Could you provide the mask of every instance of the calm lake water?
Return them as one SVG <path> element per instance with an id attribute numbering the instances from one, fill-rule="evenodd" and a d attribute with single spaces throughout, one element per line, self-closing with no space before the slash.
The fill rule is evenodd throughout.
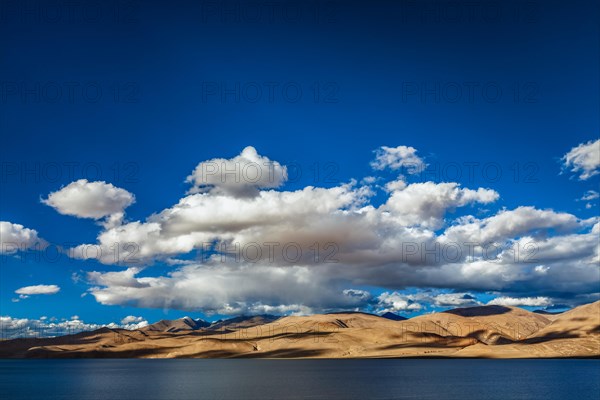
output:
<path id="1" fill-rule="evenodd" d="M 0 397 L 9 400 L 40 399 L 49 400 L 75 399 L 79 400 L 138 399 L 148 400 L 221 399 L 435 399 L 483 400 L 488 399 L 596 399 L 600 399 L 600 360 L 450 360 L 446 359 L 362 360 L 132 360 L 0 360 Z"/>

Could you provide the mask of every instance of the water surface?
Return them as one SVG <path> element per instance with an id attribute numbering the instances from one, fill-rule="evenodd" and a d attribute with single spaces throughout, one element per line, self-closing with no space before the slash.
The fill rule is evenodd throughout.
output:
<path id="1" fill-rule="evenodd" d="M 510 399 L 600 399 L 600 360 L 481 360 L 429 359 L 361 360 L 211 360 L 202 359 L 174 360 L 115 359 L 107 360 L 92 359 L 88 360 L 0 360 L 0 397 L 9 400 L 42 399 L 47 400 L 75 400 L 142 399 L 147 400 L 224 399 L 329 399 L 459 399 L 463 400 Z"/>

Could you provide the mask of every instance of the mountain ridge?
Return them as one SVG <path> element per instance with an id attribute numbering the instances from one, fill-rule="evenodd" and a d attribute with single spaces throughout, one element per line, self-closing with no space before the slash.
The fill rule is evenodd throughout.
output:
<path id="1" fill-rule="evenodd" d="M 212 323 L 190 318 L 160 321 L 148 327 L 136 330 L 104 328 L 94 331 L 52 338 L 13 339 L 0 342 L 0 358 L 387 358 L 410 357 L 503 358 L 562 358 L 577 357 L 600 358 L 600 301 L 593 303 L 577 307 L 550 320 L 543 315 L 515 307 L 487 306 L 454 309 L 443 312 L 422 315 L 399 321 L 371 314 L 347 312 L 304 316 L 242 316 Z"/>

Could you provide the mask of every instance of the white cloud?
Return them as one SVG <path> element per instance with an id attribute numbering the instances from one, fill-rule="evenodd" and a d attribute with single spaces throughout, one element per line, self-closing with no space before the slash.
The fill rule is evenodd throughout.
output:
<path id="1" fill-rule="evenodd" d="M 331 308 L 351 308 L 364 305 L 369 297 L 368 292 L 343 290 L 335 280 L 316 268 L 300 267 L 278 267 L 257 265 L 244 266 L 215 263 L 210 265 L 185 266 L 165 276 L 157 277 L 137 277 L 138 270 L 106 273 L 93 272 L 87 275 L 91 284 L 96 285 L 89 290 L 100 304 L 111 305 L 127 304 L 142 307 L 164 309 L 172 308 L 189 311 L 201 310 L 209 314 L 254 314 L 278 310 L 296 313 L 318 312 Z"/>
<path id="2" fill-rule="evenodd" d="M 194 194 L 181 199 L 178 204 L 151 217 L 145 222 L 136 221 L 106 230 L 98 236 L 98 245 L 81 245 L 70 251 L 74 257 L 83 259 L 96 258 L 107 264 L 113 264 L 117 261 L 131 263 L 135 260 L 139 263 L 149 259 L 187 253 L 195 249 L 202 249 L 204 245 L 216 240 L 233 241 L 243 244 L 251 242 L 263 243 L 273 241 L 283 242 L 282 237 L 272 238 L 261 236 L 271 230 L 276 230 L 275 234 L 287 235 L 294 226 L 298 229 L 305 225 L 336 214 L 343 208 L 356 206 L 363 201 L 364 192 L 349 185 L 345 185 L 326 189 L 309 187 L 293 192 L 262 191 L 254 198 L 243 197 L 239 198 L 216 194 Z M 115 252 L 115 243 L 120 244 L 119 253 Z"/>
<path id="3" fill-rule="evenodd" d="M 585 207 L 586 209 L 590 209 L 596 205 L 597 204 L 590 202 L 599 198 L 600 198 L 600 194 L 596 191 L 592 190 L 588 190 L 579 200 L 584 201 L 586 201 Z"/>
<path id="4" fill-rule="evenodd" d="M 546 232 L 551 229 L 561 232 L 568 232 L 581 227 L 581 223 L 574 215 L 567 213 L 558 213 L 552 210 L 541 210 L 528 206 L 522 206 L 512 210 L 502 210 L 495 215 L 484 219 L 477 219 L 472 217 L 459 219 L 458 223 L 448 228 L 444 233 L 442 239 L 451 242 L 465 243 L 470 242 L 480 243 L 501 242 L 534 232 Z"/>
<path id="5" fill-rule="evenodd" d="M 543 265 L 539 265 L 534 268 L 534 270 L 535 272 L 542 275 L 547 273 L 549 269 L 549 267 Z"/>
<path id="6" fill-rule="evenodd" d="M 596 199 L 597 199 L 600 197 L 600 193 L 599 193 L 596 191 L 592 190 L 588 190 L 582 197 L 580 200 L 586 201 L 590 201 Z"/>
<path id="7" fill-rule="evenodd" d="M 387 168 L 394 170 L 404 168 L 408 174 L 417 174 L 423 171 L 427 165 L 420 157 L 416 155 L 417 151 L 415 148 L 407 146 L 390 147 L 386 146 L 383 146 L 375 151 L 376 157 L 374 161 L 372 161 L 371 166 L 378 171 Z"/>
<path id="8" fill-rule="evenodd" d="M 147 283 L 144 283 L 134 277 L 142 270 L 138 268 L 129 268 L 122 271 L 114 271 L 103 273 L 92 271 L 87 273 L 87 279 L 93 283 L 98 285 L 119 287 L 124 288 L 145 288 L 151 286 Z"/>
<path id="9" fill-rule="evenodd" d="M 125 317 L 121 320 L 121 324 L 124 325 L 135 324 L 139 324 L 143 322 L 146 322 L 143 317 L 138 316 L 134 316 L 130 315 Z"/>
<path id="10" fill-rule="evenodd" d="M 504 297 L 499 297 L 492 300 L 487 303 L 489 305 L 514 306 L 515 307 L 521 306 L 538 307 L 543 307 L 552 305 L 552 301 L 547 297 L 522 297 L 520 298 L 508 297 L 502 296 Z"/>
<path id="11" fill-rule="evenodd" d="M 112 184 L 101 181 L 89 182 L 85 179 L 81 179 L 73 182 L 57 191 L 49 194 L 48 198 L 42 200 L 43 203 L 52 207 L 57 210 L 60 214 L 74 216 L 80 218 L 91 218 L 97 220 L 108 216 L 105 222 L 109 227 L 118 225 L 122 221 L 124 209 L 134 203 L 135 199 L 134 195 L 124 189 L 116 187 Z"/>
<path id="12" fill-rule="evenodd" d="M 419 267 L 396 261 L 385 263 L 382 259 L 372 265 L 340 263 L 297 267 L 274 264 L 244 265 L 233 263 L 220 263 L 217 256 L 207 264 L 187 265 L 175 270 L 167 276 L 151 277 L 139 277 L 140 269 L 130 269 L 118 272 L 91 272 L 88 277 L 95 286 L 91 292 L 101 304 L 119 305 L 132 304 L 142 307 L 171 308 L 190 310 L 204 310 L 216 313 L 250 313 L 269 308 L 297 312 L 318 311 L 336 307 L 343 308 L 359 306 L 367 301 L 368 294 L 346 288 L 352 285 L 366 285 L 380 287 L 430 287 L 485 291 L 512 291 L 523 290 L 534 293 L 588 293 L 597 290 L 598 278 L 598 235 L 590 232 L 586 234 L 574 234 L 536 240 L 527 236 L 512 244 L 521 250 L 528 244 L 533 244 L 535 260 L 528 260 L 530 252 L 521 253 L 522 260 L 516 259 L 512 248 L 504 249 L 495 260 L 477 259 L 455 262 L 423 262 Z M 419 308 L 408 301 L 420 304 L 427 302 L 440 306 L 466 306 L 475 302 L 466 292 L 429 298 L 403 297 L 396 300 L 395 305 L 382 303 L 381 309 Z M 373 257 L 367 256 L 367 260 L 373 263 Z M 390 298 L 386 303 L 394 303 Z M 303 311 L 298 305 L 304 305 Z"/>
<path id="13" fill-rule="evenodd" d="M 441 227 L 445 213 L 449 210 L 475 203 L 487 204 L 496 201 L 499 197 L 498 193 L 493 190 L 480 188 L 476 190 L 462 188 L 456 183 L 440 183 L 426 182 L 424 183 L 416 183 L 405 186 L 392 186 L 394 189 L 383 209 L 390 211 L 394 217 L 398 217 L 398 222 L 403 225 L 420 225 L 436 229 Z"/>
<path id="14" fill-rule="evenodd" d="M 259 155 L 254 147 L 248 146 L 237 156 L 231 159 L 216 158 L 199 163 L 192 173 L 185 181 L 194 184 L 189 193 L 206 193 L 221 194 L 236 197 L 251 197 L 259 195 L 259 190 L 280 187 L 287 179 L 287 169 L 279 163 L 263 156 Z"/>
<path id="15" fill-rule="evenodd" d="M 580 174 L 579 177 L 580 180 L 586 180 L 600 172 L 600 139 L 594 140 L 596 141 L 591 140 L 587 143 L 583 143 L 573 148 L 566 154 L 562 158 L 565 168 L 570 168 L 571 172 Z"/>
<path id="16" fill-rule="evenodd" d="M 23 251 L 33 249 L 42 250 L 48 246 L 47 242 L 39 237 L 37 230 L 26 228 L 22 225 L 13 223 L 6 221 L 0 221 L 0 254 L 13 254 L 19 251 Z"/>
<path id="17" fill-rule="evenodd" d="M 480 305 L 480 303 L 473 294 L 464 292 L 462 293 L 437 293 L 434 291 L 421 291 L 410 294 L 403 294 L 395 291 L 393 292 L 383 292 L 377 299 L 376 306 L 379 312 L 409 312 L 420 311 L 429 306 L 436 307 L 466 307 Z"/>
<path id="18" fill-rule="evenodd" d="M 415 302 L 410 295 L 404 295 L 397 292 L 385 292 L 380 294 L 377 299 L 378 313 L 390 312 L 394 313 L 399 312 L 412 312 L 421 310 L 424 306 L 419 303 Z"/>
<path id="19" fill-rule="evenodd" d="M 15 291 L 15 293 L 25 296 L 34 295 L 52 295 L 57 293 L 60 291 L 60 287 L 56 285 L 36 285 L 30 286 L 20 288 Z"/>
<path id="20" fill-rule="evenodd" d="M 338 308 L 354 308 L 377 301 L 352 287 L 376 287 L 386 290 L 379 307 L 383 309 L 417 308 L 426 303 L 441 306 L 462 306 L 476 303 L 470 292 L 490 291 L 511 295 L 525 292 L 531 296 L 570 296 L 598 291 L 598 220 L 581 220 L 571 214 L 525 206 L 478 218 L 468 215 L 453 219 L 449 212 L 459 207 L 496 201 L 500 196 L 495 190 L 483 188 L 465 188 L 454 182 L 428 182 L 407 184 L 404 180 L 398 179 L 386 185 L 388 197 L 380 206 L 373 206 L 371 187 L 358 185 L 356 181 L 328 188 L 306 187 L 297 191 L 262 190 L 260 186 L 230 188 L 217 184 L 196 193 L 185 196 L 172 206 L 149 216 L 145 219 L 105 228 L 98 236 L 96 244 L 78 246 L 71 251 L 72 257 L 128 266 L 126 270 L 109 272 L 95 271 L 87 274 L 92 286 L 90 292 L 101 304 L 194 310 L 225 314 L 250 313 L 260 310 L 285 310 L 291 314 Z M 427 298 L 393 292 L 407 287 L 428 288 L 454 292 Z M 161 276 L 145 276 L 145 267 L 158 260 L 173 266 L 171 273 Z M 216 255 L 207 260 L 193 255 L 209 244 L 211 251 L 240 256 L 242 260 Z M 303 256 L 291 260 L 283 255 L 282 247 L 291 243 L 300 247 Z M 242 251 L 250 246 L 261 255 L 250 263 Z M 448 255 L 447 248 L 458 244 L 457 257 Z"/>
<path id="21" fill-rule="evenodd" d="M 466 307 L 478 305 L 481 303 L 471 294 L 469 293 L 443 293 L 445 294 L 440 294 L 434 297 L 434 305 L 441 307 Z"/>

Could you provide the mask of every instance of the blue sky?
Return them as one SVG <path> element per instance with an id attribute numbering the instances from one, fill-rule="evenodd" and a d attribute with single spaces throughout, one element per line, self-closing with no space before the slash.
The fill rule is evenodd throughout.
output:
<path id="1" fill-rule="evenodd" d="M 547 211 L 526 229 L 496 239 L 511 242 L 531 235 L 540 245 L 565 234 L 564 242 L 594 238 L 599 199 L 579 200 L 590 190 L 599 191 L 595 164 L 566 163 L 565 154 L 589 143 L 592 159 L 600 130 L 598 5 L 564 5 L 559 2 L 457 3 L 312 3 L 181 2 L 173 8 L 161 3 L 120 2 L 101 6 L 83 3 L 77 10 L 59 1 L 55 7 L 33 2 L 31 8 L 15 3 L 2 5 L 0 79 L 1 185 L 0 220 L 35 230 L 42 240 L 68 248 L 83 244 L 102 244 L 96 236 L 109 229 L 100 225 L 105 219 L 85 217 L 69 191 L 54 207 L 41 201 L 75 181 L 104 182 L 136 197 L 118 224 L 143 223 L 152 215 L 175 207 L 194 185 L 186 181 L 200 162 L 223 158 L 231 161 L 250 145 L 263 157 L 289 167 L 279 187 L 252 187 L 259 191 L 293 192 L 311 186 L 328 189 L 324 196 L 352 196 L 337 209 L 270 221 L 268 204 L 252 211 L 262 216 L 259 224 L 245 227 L 262 235 L 293 236 L 292 232 L 331 232 L 331 225 L 305 227 L 313 218 L 351 231 L 364 229 L 391 241 L 399 233 L 393 230 L 411 228 L 442 237 L 449 227 L 467 223 L 459 217 L 472 215 L 480 221 L 524 206 L 528 216 Z M 227 314 L 213 302 L 245 303 L 233 312 L 319 312 L 342 307 L 413 314 L 438 309 L 434 297 L 449 293 L 486 303 L 497 297 L 544 298 L 540 307 L 597 300 L 597 264 L 583 272 L 581 264 L 593 260 L 593 253 L 542 255 L 539 271 L 572 265 L 574 282 L 568 287 L 519 275 L 502 287 L 471 278 L 423 280 L 401 269 L 384 279 L 399 261 L 387 263 L 357 254 L 362 238 L 340 243 L 343 258 L 339 265 L 296 266 L 312 283 L 304 292 L 356 290 L 360 293 L 303 298 L 285 285 L 299 283 L 288 278 L 242 293 L 224 289 L 225 299 L 207 290 L 209 301 L 196 293 L 183 303 L 175 292 L 120 286 L 101 274 L 126 272 L 128 266 L 58 254 L 55 262 L 52 248 L 3 253 L 0 271 L 0 315 L 18 318 L 78 316 L 88 322 L 108 323 L 132 314 L 150 321 L 187 315 L 214 318 Z M 189 266 L 165 261 L 170 258 L 195 259 L 196 250 L 179 255 L 157 250 L 140 264 L 133 287 L 141 277 L 186 276 L 178 283 L 192 286 L 196 280 L 227 286 L 256 282 L 231 266 L 184 273 Z M 461 189 L 490 190 L 498 195 L 492 200 L 479 198 L 444 204 L 443 216 L 419 215 L 405 205 L 439 196 L 442 182 L 455 182 L 451 196 L 468 197 Z M 400 213 L 394 228 L 336 219 L 330 215 L 343 210 L 384 207 L 396 189 L 402 203 L 380 212 Z M 419 173 L 384 162 L 374 169 L 376 156 L 403 158 L 380 147 L 402 147 L 425 169 Z M 59 293 L 18 296 L 17 289 L 38 285 L 59 285 Z M 245 240 L 249 233 L 229 230 L 209 220 L 221 240 Z M 310 208 L 329 202 L 313 192 L 308 199 L 296 200 Z M 218 185 L 196 196 L 236 196 Z M 223 206 L 207 213 L 246 211 L 245 197 L 231 210 Z M 414 193 L 406 189 L 430 181 L 433 192 Z M 108 186 L 98 186 L 98 201 L 106 205 Z M 426 226 L 407 215 L 440 219 Z M 335 190 L 355 179 L 349 195 Z M 388 182 L 403 182 L 404 187 L 384 190 Z M 199 227 L 176 227 L 194 235 Z M 284 266 L 267 265 L 258 275 Z M 163 229 L 172 221 L 163 214 Z"/>

